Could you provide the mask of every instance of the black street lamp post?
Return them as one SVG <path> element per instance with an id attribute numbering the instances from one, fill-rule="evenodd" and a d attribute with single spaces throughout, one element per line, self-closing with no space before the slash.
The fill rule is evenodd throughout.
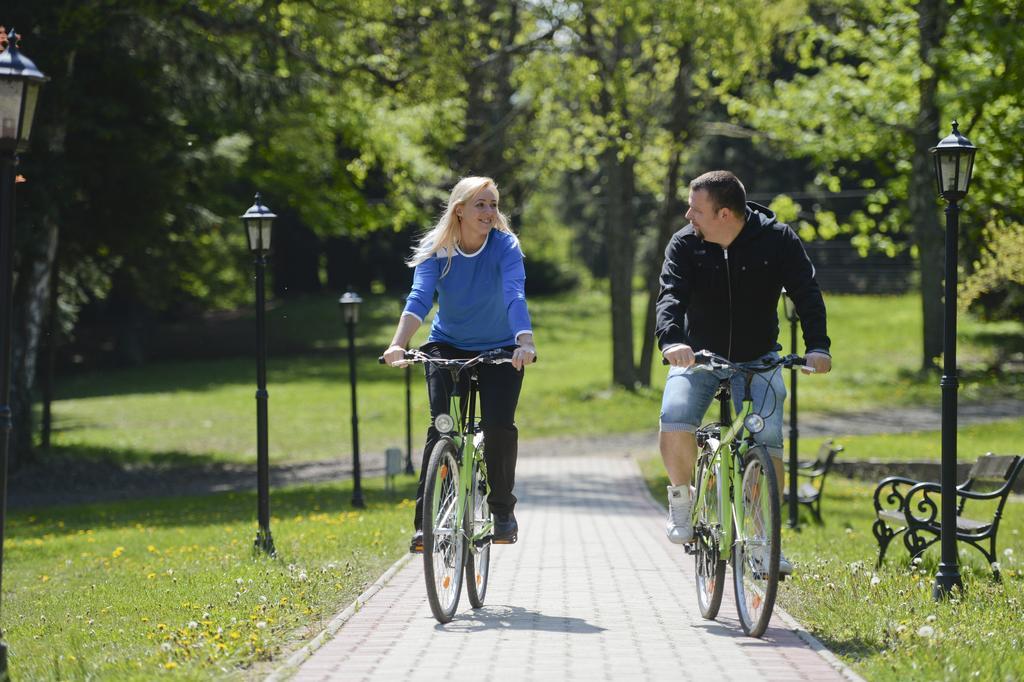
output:
<path id="1" fill-rule="evenodd" d="M 351 414 L 353 445 L 353 494 L 351 502 L 354 508 L 365 508 L 361 484 L 361 477 L 359 443 L 356 381 L 356 365 L 355 328 L 358 321 L 359 304 L 363 301 L 358 295 L 350 290 L 345 293 L 339 300 L 343 318 L 347 326 L 349 353 L 349 371 L 351 391 Z"/>
<path id="2" fill-rule="evenodd" d="M 2 585 L 2 552 L 6 510 L 7 475 L 10 434 L 13 424 L 10 403 L 14 228 L 15 212 L 14 207 L 15 169 L 17 165 L 17 154 L 28 148 L 40 87 L 48 78 L 27 58 L 17 50 L 18 37 L 13 29 L 7 37 L 7 48 L 0 56 L 0 341 L 3 345 L 0 349 L 0 585 Z M 0 629 L 0 679 L 8 678 L 7 649 Z"/>
<path id="3" fill-rule="evenodd" d="M 788 524 L 790 528 L 797 528 L 799 524 L 797 492 L 798 484 L 797 477 L 798 465 L 798 441 L 799 437 L 798 422 L 798 403 L 797 399 L 798 367 L 791 368 L 790 387 L 789 474 L 789 483 L 788 487 L 789 499 L 789 519 Z M 797 330 L 799 317 L 796 312 L 795 304 L 788 294 L 783 292 L 786 318 L 790 321 L 791 343 L 791 353 L 797 353 Z"/>
<path id="4" fill-rule="evenodd" d="M 405 387 L 406 428 L 406 454 L 405 473 L 411 475 L 415 473 L 412 461 L 412 437 L 411 414 L 412 410 L 411 405 L 411 376 L 412 372 L 411 365 L 407 365 L 404 369 Z M 400 304 L 403 311 L 407 301 L 407 296 L 403 295 L 400 300 Z"/>
<path id="5" fill-rule="evenodd" d="M 946 201 L 945 270 L 945 293 L 943 361 L 943 373 L 940 384 L 942 393 L 941 428 L 941 557 L 933 588 L 933 597 L 938 600 L 943 598 L 955 588 L 962 589 L 962 582 L 959 570 L 956 541 L 957 517 L 956 511 L 957 423 L 957 399 L 958 381 L 956 365 L 957 300 L 957 277 L 959 210 L 958 202 L 967 195 L 972 174 L 976 148 L 959 131 L 957 122 L 953 120 L 951 133 L 930 150 L 934 155 L 938 192 Z"/>
<path id="6" fill-rule="evenodd" d="M 256 550 L 274 557 L 276 553 L 270 529 L 269 491 L 268 422 L 268 393 L 266 387 L 266 372 L 265 271 L 268 253 L 270 249 L 273 221 L 277 216 L 261 203 L 261 197 L 257 192 L 254 203 L 241 218 L 246 229 L 249 247 L 254 256 L 257 334 L 257 389 L 256 393 L 257 413 L 257 455 L 258 529 L 254 545 Z"/>

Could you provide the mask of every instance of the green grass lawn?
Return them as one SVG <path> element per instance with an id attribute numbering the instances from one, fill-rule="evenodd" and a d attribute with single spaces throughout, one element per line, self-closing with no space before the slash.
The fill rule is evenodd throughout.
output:
<path id="1" fill-rule="evenodd" d="M 256 501 L 251 493 L 18 511 L 10 516 L 5 544 L 4 623 L 14 675 L 21 679 L 150 679 L 160 673 L 193 680 L 258 673 L 316 632 L 404 552 L 410 528 L 412 481 L 404 478 L 396 498 L 384 496 L 379 480 L 366 482 L 367 511 L 351 511 L 347 483 L 274 490 L 272 531 L 281 559 L 273 561 L 251 557 Z M 967 574 L 970 599 L 934 607 L 928 599 L 930 580 L 895 562 L 870 580 L 872 552 L 865 487 L 836 480 L 829 501 L 829 525 L 786 538 L 787 553 L 800 562 L 801 576 L 785 586 L 783 605 L 868 676 L 951 679 L 974 671 L 961 651 L 969 638 L 982 648 L 981 680 L 1022 674 L 1001 661 L 1022 642 L 1020 608 L 1021 504 L 1015 504 L 1006 521 L 1004 585 L 989 585 L 981 569 Z M 135 369 L 87 373 L 60 378 L 55 405 L 54 449 L 64 456 L 164 463 L 255 462 L 254 357 L 155 363 Z M 651 389 L 610 389 L 610 339 L 606 296 L 595 292 L 531 300 L 540 362 L 529 368 L 518 418 L 524 437 L 655 430 L 664 368 L 657 364 Z M 348 365 L 333 296 L 278 302 L 269 315 L 270 456 L 273 464 L 351 456 Z M 801 382 L 801 405 L 826 412 L 937 401 L 937 378 L 918 376 L 919 317 L 914 297 L 837 296 L 828 298 L 836 371 Z M 366 452 L 404 443 L 404 374 L 375 362 L 390 338 L 398 311 L 393 299 L 368 295 L 360 327 L 359 380 L 361 446 Z M 1022 324 L 982 325 L 967 318 L 962 326 L 963 398 L 1024 394 L 1024 384 L 978 371 L 1024 329 Z M 963 446 L 1000 450 L 1019 441 L 1020 419 L 972 430 Z M 933 448 L 934 434 L 913 434 L 903 443 L 843 438 L 846 454 Z M 415 444 L 426 425 L 425 392 L 417 375 L 413 392 Z M 898 653 L 913 652 L 928 674 L 907 668 Z M 930 637 L 915 634 L 926 624 L 935 629 Z"/>
<path id="2" fill-rule="evenodd" d="M 154 363 L 140 368 L 78 374 L 58 380 L 53 443 L 57 450 L 71 455 L 171 462 L 206 461 L 255 461 L 255 361 L 249 354 L 220 360 Z M 628 432 L 655 429 L 665 368 L 656 362 L 652 388 L 630 391 L 612 387 L 607 296 L 592 291 L 531 300 L 540 362 L 528 369 L 518 417 L 525 438 L 563 434 Z M 270 453 L 273 463 L 349 457 L 351 453 L 350 399 L 346 349 L 333 295 L 280 302 L 268 315 L 271 356 L 268 367 Z M 838 411 L 937 402 L 939 393 L 936 376 L 919 377 L 919 312 L 916 297 L 830 296 L 828 302 L 836 369 L 827 377 L 808 377 L 800 383 L 803 410 Z M 359 329 L 358 393 L 361 448 L 376 451 L 404 443 L 404 372 L 376 364 L 376 358 L 390 339 L 398 309 L 392 298 L 368 295 Z M 1024 335 L 1024 324 L 1006 323 L 983 325 L 967 318 L 962 325 L 961 355 L 964 367 L 980 367 L 996 356 L 996 339 L 1005 348 L 1007 338 Z M 961 400 L 998 395 L 1024 395 L 1024 383 L 971 371 L 962 379 Z M 413 373 L 414 442 L 419 443 L 426 424 L 426 401 L 420 373 Z M 427 328 L 424 324 L 414 342 L 425 340 Z M 636 299 L 638 319 L 644 301 Z"/>
<path id="3" fill-rule="evenodd" d="M 265 667 L 314 636 L 406 550 L 412 525 L 413 477 L 399 477 L 395 495 L 384 493 L 381 478 L 365 481 L 366 510 L 352 510 L 349 483 L 274 489 L 271 528 L 278 555 L 277 560 L 253 557 L 256 505 L 255 494 L 221 494 L 202 497 L 147 500 L 11 513 L 4 545 L 4 630 L 10 649 L 10 667 L 13 680 L 83 680 L 94 679 L 147 680 L 172 672 L 175 679 L 222 678 Z"/>
<path id="4" fill-rule="evenodd" d="M 844 450 L 838 457 L 845 460 L 877 459 L 887 461 L 941 461 L 941 430 L 864 435 L 835 435 L 834 440 L 844 446 Z M 1024 454 L 1024 417 L 1013 419 L 1006 419 L 984 424 L 960 426 L 957 431 L 957 443 L 958 459 L 964 462 L 972 462 L 985 453 L 992 452 L 996 454 Z M 801 459 L 811 458 L 824 438 L 802 438 L 800 443 Z"/>
<path id="5" fill-rule="evenodd" d="M 779 604 L 856 671 L 871 681 L 934 680 L 1018 680 L 1024 678 L 1024 660 L 1019 651 L 1024 642 L 1024 503 L 1018 500 L 1007 505 L 998 535 L 1003 582 L 995 583 L 981 553 L 961 544 L 960 561 L 966 591 L 963 598 L 937 603 L 931 598 L 939 547 L 930 548 L 919 565 L 911 566 L 901 543 L 895 542 L 889 549 L 885 565 L 876 571 L 877 545 L 871 531 L 873 485 L 838 478 L 829 481 L 824 526 L 805 522 L 798 532 L 783 526 L 783 548 L 796 567 L 795 574 L 781 585 Z M 656 500 L 663 500 L 666 482 L 660 460 L 648 459 L 641 465 Z"/>

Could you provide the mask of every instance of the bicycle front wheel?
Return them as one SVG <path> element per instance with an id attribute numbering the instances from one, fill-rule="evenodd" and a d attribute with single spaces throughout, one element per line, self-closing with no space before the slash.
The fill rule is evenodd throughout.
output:
<path id="1" fill-rule="evenodd" d="M 781 523 L 778 481 L 768 452 L 760 445 L 747 452 L 742 469 L 742 506 L 737 519 L 737 532 L 733 552 L 733 572 L 737 610 L 744 633 L 759 638 L 766 630 L 772 614 L 778 588 Z"/>
<path id="2" fill-rule="evenodd" d="M 699 499 L 695 513 L 694 529 L 696 582 L 699 609 L 703 619 L 714 619 L 719 611 L 724 591 L 726 562 L 721 558 L 720 545 L 722 529 L 723 488 L 720 473 L 720 462 L 710 451 L 705 450 L 700 455 L 696 479 Z"/>
<path id="3" fill-rule="evenodd" d="M 470 544 L 466 557 L 466 585 L 468 598 L 473 608 L 479 608 L 483 606 L 488 584 L 490 561 L 491 545 L 489 540 L 474 542 L 473 538 L 481 536 L 491 523 L 490 511 L 487 499 L 487 481 L 479 463 L 475 462 L 473 467 L 471 491 L 468 502 L 468 509 L 465 518 L 466 536 Z"/>
<path id="4" fill-rule="evenodd" d="M 457 511 L 460 500 L 460 484 L 459 467 L 455 445 L 451 440 L 445 438 L 439 441 L 431 454 L 425 479 L 423 532 L 424 550 L 424 573 L 429 604 L 435 618 L 442 624 L 451 621 L 456 611 L 461 592 L 463 570 L 465 559 L 465 544 L 463 530 L 458 524 Z"/>

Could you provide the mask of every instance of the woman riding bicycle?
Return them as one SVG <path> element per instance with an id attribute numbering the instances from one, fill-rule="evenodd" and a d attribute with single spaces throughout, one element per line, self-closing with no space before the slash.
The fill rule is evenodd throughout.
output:
<path id="1" fill-rule="evenodd" d="M 494 515 L 493 544 L 509 544 L 517 541 L 518 527 L 514 512 L 516 498 L 513 494 L 518 440 L 515 413 L 522 384 L 524 364 L 534 361 L 536 351 L 524 292 L 525 276 L 522 251 L 505 215 L 498 209 L 499 195 L 495 181 L 486 177 L 465 177 L 454 186 L 442 217 L 420 240 L 407 264 L 415 269 L 412 287 L 389 348 L 384 353 L 384 361 L 393 365 L 402 360 L 409 341 L 431 309 L 436 292 L 439 306 L 426 343 L 420 349 L 431 356 L 453 359 L 474 357 L 484 350 L 504 348 L 512 352 L 512 364 L 479 366 L 481 422 L 487 447 L 484 451 L 491 490 L 487 500 Z M 449 397 L 454 388 L 449 372 L 427 364 L 425 370 L 431 415 L 421 467 L 410 551 L 423 551 L 422 529 L 424 484 L 427 461 L 440 435 L 432 423 L 435 416 L 448 411 Z"/>

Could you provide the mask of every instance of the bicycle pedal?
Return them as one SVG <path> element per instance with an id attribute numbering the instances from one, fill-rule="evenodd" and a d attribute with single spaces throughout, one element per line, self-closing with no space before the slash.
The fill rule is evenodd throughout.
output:
<path id="1" fill-rule="evenodd" d="M 504 545 L 515 544 L 517 541 L 517 534 L 512 536 L 500 539 L 493 539 L 493 535 L 490 542 L 495 545 Z"/>
<path id="2" fill-rule="evenodd" d="M 696 555 L 697 551 L 696 543 L 692 542 L 688 543 L 684 543 L 683 548 L 686 554 L 691 555 Z"/>

